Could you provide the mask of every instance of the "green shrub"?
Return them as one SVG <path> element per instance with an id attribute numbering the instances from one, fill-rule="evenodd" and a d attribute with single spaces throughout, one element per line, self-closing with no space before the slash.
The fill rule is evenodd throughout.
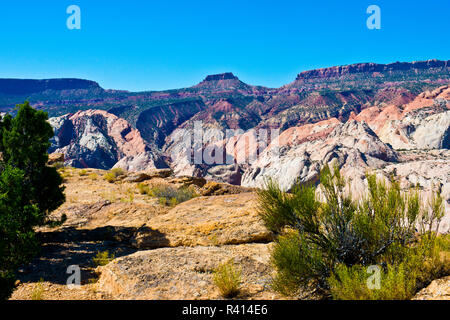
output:
<path id="1" fill-rule="evenodd" d="M 72 174 L 69 172 L 65 171 L 61 171 L 60 174 L 60 175 L 64 182 L 65 182 L 68 180 L 66 179 L 72 177 Z"/>
<path id="2" fill-rule="evenodd" d="M 87 170 L 84 169 L 79 171 L 79 176 L 86 176 L 87 174 Z"/>
<path id="3" fill-rule="evenodd" d="M 354 201 L 345 191 L 348 185 L 338 169 L 331 170 L 325 166 L 320 176 L 322 198 L 316 197 L 316 188 L 312 185 L 297 185 L 290 194 L 282 192 L 275 182 L 267 181 L 265 189 L 258 192 L 259 212 L 266 226 L 278 236 L 276 243 L 272 252 L 272 262 L 277 271 L 273 284 L 274 289 L 286 295 L 295 295 L 305 290 L 313 290 L 327 297 L 364 299 L 394 297 L 404 298 L 408 297 L 431 278 L 446 273 L 441 257 L 443 245 L 438 245 L 434 231 L 443 215 L 442 197 L 437 193 L 427 209 L 422 206 L 416 189 L 402 194 L 398 183 L 393 181 L 389 184 L 377 181 L 374 175 L 367 175 L 369 195 L 360 201 Z M 365 283 L 362 277 L 367 267 L 372 265 L 383 265 L 384 279 L 393 285 L 391 290 L 388 285 L 384 287 L 389 292 L 368 294 L 366 288 L 361 288 Z M 402 279 L 405 269 L 412 279 Z M 417 224 L 421 231 L 417 235 L 416 228 Z M 354 289 L 353 297 L 348 293 Z M 423 268 L 428 265 L 427 271 Z"/>
<path id="4" fill-rule="evenodd" d="M 240 290 L 241 278 L 241 270 L 235 266 L 232 259 L 227 262 L 221 265 L 214 271 L 213 276 L 213 280 L 215 284 L 218 288 L 222 296 L 226 298 L 232 298 L 238 295 Z"/>
<path id="5" fill-rule="evenodd" d="M 126 193 L 127 197 L 126 198 L 122 198 L 121 201 L 121 202 L 132 203 L 134 200 L 134 191 L 130 188 L 128 189 L 127 189 Z"/>
<path id="6" fill-rule="evenodd" d="M 126 171 L 124 169 L 120 168 L 115 168 L 111 170 L 112 175 L 113 174 L 117 177 L 121 176 L 126 175 Z"/>
<path id="7" fill-rule="evenodd" d="M 44 293 L 43 282 L 44 282 L 43 278 L 40 278 L 39 282 L 37 283 L 35 288 L 33 290 L 31 295 L 31 299 L 34 300 L 43 300 L 43 291 Z"/>
<path id="8" fill-rule="evenodd" d="M 450 274 L 450 260 L 448 256 L 449 250 L 448 245 L 450 241 L 450 235 L 444 235 L 434 238 L 426 233 L 421 241 L 404 249 L 406 253 L 401 262 L 385 263 L 380 265 L 380 288 L 375 290 L 368 287 L 367 282 L 370 275 L 366 267 L 359 265 L 348 267 L 342 264 L 337 266 L 334 271 L 329 280 L 331 293 L 334 299 L 357 300 L 400 300 L 411 299 L 419 289 L 425 287 L 433 280 L 444 276 Z"/>
<path id="9" fill-rule="evenodd" d="M 7 300 L 10 296 L 15 286 L 15 275 L 13 271 L 9 270 L 1 270 L 0 273 L 0 300 Z"/>
<path id="10" fill-rule="evenodd" d="M 170 186 L 161 184 L 157 186 L 152 187 L 148 193 L 150 196 L 157 197 L 159 200 L 160 204 L 174 206 L 178 204 L 189 200 L 197 196 L 196 192 L 192 188 L 184 187 L 177 189 Z"/>
<path id="11" fill-rule="evenodd" d="M 169 201 L 169 206 L 173 207 L 177 205 L 178 203 L 179 205 L 179 200 L 176 199 L 178 198 L 171 198 Z"/>
<path id="12" fill-rule="evenodd" d="M 115 182 L 117 178 L 113 173 L 109 172 L 105 174 L 104 177 L 105 180 L 110 183 L 114 183 Z"/>
<path id="13" fill-rule="evenodd" d="M 158 200 L 159 204 L 163 205 L 165 205 L 163 206 L 168 205 L 167 198 L 163 197 L 159 197 Z"/>
<path id="14" fill-rule="evenodd" d="M 49 141 L 54 135 L 53 129 L 47 121 L 48 117 L 47 113 L 32 108 L 27 101 L 23 104 L 17 106 L 18 109 L 17 114 L 14 118 L 9 114 L 3 117 L 0 122 L 0 151 L 2 154 L 2 158 L 1 162 L 24 171 L 24 177 L 29 188 L 26 197 L 28 201 L 36 204 L 40 212 L 40 223 L 44 224 L 48 213 L 58 208 L 65 201 L 64 189 L 61 185 L 63 180 L 58 173 L 56 168 L 47 166 L 48 158 L 47 152 L 51 145 Z"/>
<path id="15" fill-rule="evenodd" d="M 315 282 L 324 281 L 322 278 L 328 276 L 328 265 L 326 260 L 326 256 L 322 252 L 318 246 L 308 241 L 304 241 L 304 235 L 295 231 L 289 231 L 279 236 L 272 251 L 271 261 L 277 271 L 277 275 L 273 279 L 272 286 L 275 291 L 287 296 L 292 296 L 297 294 L 301 288 L 307 290 L 314 289 L 311 284 Z"/>
<path id="16" fill-rule="evenodd" d="M 93 261 L 94 265 L 99 266 L 105 266 L 115 258 L 114 254 L 110 254 L 108 250 L 102 252 L 98 251 L 96 255 L 93 259 Z"/>
<path id="17" fill-rule="evenodd" d="M 92 180 L 97 180 L 98 179 L 98 175 L 96 173 L 92 173 L 87 177 Z"/>
<path id="18" fill-rule="evenodd" d="M 380 275 L 380 288 L 372 288 L 367 285 L 368 278 L 371 273 L 365 266 L 357 265 L 348 267 L 343 264 L 336 266 L 334 273 L 329 280 L 331 289 L 331 293 L 334 299 L 345 300 L 402 300 L 409 299 L 414 295 L 416 288 L 416 277 L 412 276 L 408 271 L 408 267 L 405 262 L 397 265 L 388 265 L 385 270 L 381 270 Z"/>

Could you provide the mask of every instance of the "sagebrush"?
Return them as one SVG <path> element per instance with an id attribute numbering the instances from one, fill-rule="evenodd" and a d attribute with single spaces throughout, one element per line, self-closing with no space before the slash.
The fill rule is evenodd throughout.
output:
<path id="1" fill-rule="evenodd" d="M 170 206 L 174 206 L 181 203 L 189 200 L 197 196 L 197 193 L 192 188 L 188 187 L 175 188 L 168 185 L 163 184 L 154 186 L 148 190 L 144 189 L 145 192 L 149 195 L 158 198 L 160 204 Z"/>
<path id="2" fill-rule="evenodd" d="M 436 191 L 428 207 L 423 206 L 417 189 L 402 193 L 398 182 L 385 183 L 377 180 L 374 175 L 367 175 L 368 187 L 368 196 L 358 201 L 353 199 L 348 191 L 350 185 L 341 175 L 339 168 L 330 169 L 327 165 L 320 174 L 320 186 L 316 188 L 313 184 L 299 184 L 289 193 L 283 192 L 275 182 L 268 180 L 264 189 L 258 192 L 259 212 L 266 226 L 278 236 L 272 254 L 272 262 L 278 272 L 272 286 L 278 291 L 287 295 L 295 295 L 303 291 L 312 290 L 326 297 L 358 299 L 408 299 L 422 286 L 433 278 L 447 274 L 442 259 L 442 246 L 438 245 L 436 231 L 444 213 L 443 203 L 440 194 Z M 384 293 L 366 292 L 365 282 L 361 280 L 367 266 L 376 265 L 382 266 L 384 282 Z M 408 274 L 409 278 L 401 278 L 404 273 Z"/>

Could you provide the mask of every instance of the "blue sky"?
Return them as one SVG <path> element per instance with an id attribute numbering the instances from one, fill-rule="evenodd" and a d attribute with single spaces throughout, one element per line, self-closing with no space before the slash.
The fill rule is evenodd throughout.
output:
<path id="1" fill-rule="evenodd" d="M 135 91 L 156 90 L 185 87 L 198 83 L 208 74 L 230 71 L 249 84 L 277 87 L 293 81 L 297 73 L 308 69 L 361 62 L 383 63 L 432 59 L 450 59 L 450 0 L 384 0 L 345 0 L 288 1 L 244 0 L 173 1 L 133 0 L 122 1 L 112 0 L 16 0 L 2 2 L 0 6 L 0 78 L 38 78 L 75 77 L 98 81 L 102 87 Z M 370 30 L 366 28 L 367 6 L 375 4 L 381 8 L 381 30 Z M 81 8 L 81 30 L 68 30 L 66 8 L 73 3 Z"/>

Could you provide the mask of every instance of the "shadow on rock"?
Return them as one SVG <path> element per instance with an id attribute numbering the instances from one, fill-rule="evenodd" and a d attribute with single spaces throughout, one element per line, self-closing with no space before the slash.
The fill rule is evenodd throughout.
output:
<path id="1" fill-rule="evenodd" d="M 100 252 L 108 251 L 110 257 L 116 258 L 131 254 L 141 249 L 140 242 L 135 240 L 144 234 L 146 239 L 152 238 L 154 242 L 160 245 L 155 247 L 167 246 L 169 242 L 165 237 L 163 233 L 144 226 L 139 228 L 129 227 L 106 226 L 90 230 L 86 229 L 78 229 L 71 227 L 64 228 L 56 231 L 38 233 L 38 238 L 42 244 L 40 254 L 29 264 L 18 269 L 18 279 L 22 282 L 37 282 L 41 279 L 57 284 L 66 284 L 68 278 L 71 274 L 67 274 L 67 268 L 72 265 L 76 265 L 80 267 L 81 273 L 81 284 L 87 283 L 97 278 L 95 271 L 96 266 L 93 259 Z"/>

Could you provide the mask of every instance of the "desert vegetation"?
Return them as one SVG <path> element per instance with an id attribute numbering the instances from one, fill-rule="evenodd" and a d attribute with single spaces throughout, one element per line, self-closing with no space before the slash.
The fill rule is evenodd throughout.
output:
<path id="1" fill-rule="evenodd" d="M 114 254 L 112 254 L 107 250 L 105 251 L 98 251 L 96 255 L 93 259 L 93 262 L 95 266 L 102 266 L 106 265 L 110 262 L 115 258 Z"/>
<path id="2" fill-rule="evenodd" d="M 104 179 L 110 183 L 113 183 L 117 181 L 120 176 L 122 176 L 126 174 L 125 170 L 124 170 L 120 168 L 115 168 L 111 170 L 104 175 Z"/>
<path id="3" fill-rule="evenodd" d="M 402 192 L 396 180 L 389 183 L 378 181 L 374 175 L 367 175 L 368 187 L 368 196 L 356 202 L 348 192 L 349 182 L 342 177 L 339 168 L 330 169 L 327 165 L 320 174 L 320 184 L 317 188 L 313 185 L 298 185 L 289 193 L 283 192 L 275 181 L 268 180 L 265 188 L 258 192 L 259 212 L 267 228 L 278 236 L 272 254 L 272 263 L 277 272 L 272 283 L 273 288 L 284 295 L 295 296 L 303 292 L 314 292 L 325 298 L 344 299 L 410 299 L 418 290 L 437 278 L 450 274 L 448 255 L 449 251 L 449 235 L 437 235 L 436 231 L 444 214 L 443 201 L 437 190 L 427 206 L 423 206 L 417 190 Z M 371 273 L 379 270 L 379 287 L 369 285 Z"/>
<path id="4" fill-rule="evenodd" d="M 96 173 L 93 173 L 89 174 L 88 178 L 92 180 L 97 180 L 98 179 L 98 175 Z"/>
<path id="5" fill-rule="evenodd" d="M 44 292 L 43 283 L 44 281 L 41 277 L 37 285 L 34 289 L 31 294 L 31 300 L 43 300 L 44 298 L 43 294 Z"/>
<path id="6" fill-rule="evenodd" d="M 241 270 L 237 267 L 232 259 L 222 264 L 216 269 L 214 271 L 213 276 L 213 280 L 215 284 L 218 288 L 221 294 L 225 298 L 232 298 L 238 295 L 240 291 L 241 279 Z"/>
<path id="7" fill-rule="evenodd" d="M 141 183 L 138 186 L 139 193 L 149 195 L 149 196 L 158 198 L 159 203 L 163 205 L 170 206 L 174 206 L 181 203 L 191 199 L 197 196 L 197 193 L 192 188 L 188 187 L 175 188 L 166 184 L 159 184 L 149 187 L 151 186 Z"/>

